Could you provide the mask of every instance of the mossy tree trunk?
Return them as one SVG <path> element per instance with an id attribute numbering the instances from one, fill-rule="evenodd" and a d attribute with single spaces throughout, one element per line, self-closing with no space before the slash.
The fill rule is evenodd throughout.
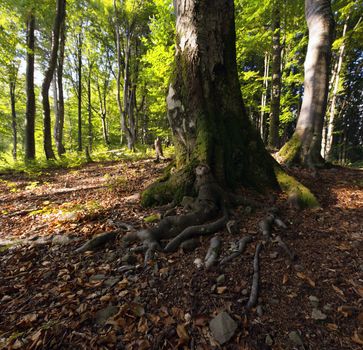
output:
<path id="1" fill-rule="evenodd" d="M 323 123 L 327 105 L 329 68 L 331 57 L 331 47 L 333 38 L 334 22 L 330 0 L 305 0 L 305 13 L 309 31 L 309 39 L 307 53 L 305 61 L 304 95 L 302 106 L 298 120 L 296 129 L 292 137 L 284 146 L 279 153 L 283 161 L 287 163 L 296 163 L 310 167 L 314 167 L 323 165 L 324 161 L 320 153 L 321 147 Z"/>
<path id="2" fill-rule="evenodd" d="M 167 97 L 168 117 L 172 130 L 176 152 L 176 165 L 177 171 L 171 178 L 173 185 L 165 189 L 179 195 L 184 191 L 175 191 L 175 186 L 182 189 L 197 163 L 207 164 L 218 183 L 223 187 L 232 187 L 238 184 L 257 187 L 274 186 L 276 182 L 271 160 L 259 136 L 249 121 L 243 103 L 237 73 L 235 43 L 234 8 L 233 0 L 214 1 L 200 0 L 175 0 L 174 4 L 176 15 L 176 46 L 175 69 Z M 152 200 L 144 195 L 144 204 L 151 204 Z"/>

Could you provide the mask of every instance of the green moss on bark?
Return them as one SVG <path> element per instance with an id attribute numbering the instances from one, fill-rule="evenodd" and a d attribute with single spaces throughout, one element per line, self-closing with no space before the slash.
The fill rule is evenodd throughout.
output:
<path id="1" fill-rule="evenodd" d="M 314 208 L 320 206 L 318 201 L 312 192 L 293 177 L 287 174 L 280 166 L 276 164 L 274 168 L 277 180 L 282 190 L 287 193 L 290 197 L 294 197 L 294 199 L 297 203 L 300 208 Z"/>
<path id="2" fill-rule="evenodd" d="M 281 149 L 278 154 L 281 158 L 282 162 L 286 164 L 291 164 L 298 161 L 300 154 L 302 143 L 300 137 L 296 134 L 294 134 L 291 138 Z"/>

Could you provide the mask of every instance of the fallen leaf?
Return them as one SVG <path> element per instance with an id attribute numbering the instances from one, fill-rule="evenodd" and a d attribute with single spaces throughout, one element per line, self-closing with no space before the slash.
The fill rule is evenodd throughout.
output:
<path id="1" fill-rule="evenodd" d="M 287 283 L 288 279 L 288 275 L 286 273 L 285 275 L 284 273 L 283 278 L 282 284 L 285 285 Z"/>
<path id="2" fill-rule="evenodd" d="M 357 343 L 358 344 L 363 345 L 363 330 L 361 329 L 360 331 L 358 330 L 355 331 L 352 337 L 353 342 Z"/>
<path id="3" fill-rule="evenodd" d="M 316 285 L 314 281 L 308 276 L 303 273 L 299 272 L 297 272 L 297 276 L 301 279 L 305 280 L 310 286 L 314 288 Z"/>
<path id="4" fill-rule="evenodd" d="M 332 323 L 327 323 L 326 326 L 327 329 L 331 331 L 335 331 L 338 330 L 338 326 L 336 324 Z"/>
<path id="5" fill-rule="evenodd" d="M 344 317 L 351 317 L 356 310 L 357 309 L 353 306 L 345 305 L 343 305 L 338 307 L 337 311 L 343 314 Z"/>
<path id="6" fill-rule="evenodd" d="M 204 315 L 200 315 L 195 318 L 194 323 L 197 326 L 202 327 L 207 325 L 208 323 L 208 317 Z"/>
<path id="7" fill-rule="evenodd" d="M 189 336 L 184 324 L 180 324 L 178 325 L 177 326 L 177 333 L 179 337 L 179 345 L 184 344 L 189 340 Z"/>
<path id="8" fill-rule="evenodd" d="M 217 293 L 219 294 L 223 294 L 227 289 L 227 287 L 225 286 L 220 286 L 222 287 L 217 287 Z"/>
<path id="9" fill-rule="evenodd" d="M 332 285 L 332 288 L 339 294 L 344 297 L 345 296 L 343 291 L 339 288 L 334 285 Z"/>

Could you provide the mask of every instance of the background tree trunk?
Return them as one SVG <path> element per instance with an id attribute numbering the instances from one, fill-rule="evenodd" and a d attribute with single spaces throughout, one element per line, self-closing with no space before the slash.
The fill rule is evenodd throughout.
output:
<path id="1" fill-rule="evenodd" d="M 35 19 L 34 14 L 30 13 L 27 19 L 27 37 L 26 72 L 26 102 L 25 125 L 25 160 L 35 160 L 35 138 L 34 134 L 35 130 L 35 116 L 36 108 L 34 86 L 34 61 L 35 39 L 34 33 L 35 29 Z"/>
<path id="2" fill-rule="evenodd" d="M 273 30 L 272 39 L 273 43 L 272 48 L 272 60 L 271 73 L 272 77 L 271 90 L 270 118 L 269 132 L 268 143 L 269 148 L 273 149 L 277 149 L 279 146 L 279 128 L 280 106 L 281 84 L 281 51 L 282 49 L 280 41 L 280 1 L 275 0 L 273 4 L 272 19 L 272 32 Z"/>
<path id="3" fill-rule="evenodd" d="M 55 157 L 52 147 L 51 126 L 50 110 L 49 97 L 49 90 L 50 86 L 57 63 L 57 59 L 59 43 L 59 39 L 60 29 L 65 17 L 65 0 L 57 0 L 56 9 L 56 14 L 53 27 L 52 36 L 52 45 L 49 63 L 49 65 L 45 72 L 42 87 L 43 120 L 44 148 L 45 154 L 47 159 L 54 159 Z"/>
<path id="4" fill-rule="evenodd" d="M 89 62 L 88 67 L 88 82 L 87 80 L 88 86 L 87 90 L 88 104 L 88 148 L 90 153 L 92 152 L 93 138 L 93 134 L 92 115 L 92 101 L 91 82 L 92 66 L 92 62 Z"/>
<path id="5" fill-rule="evenodd" d="M 243 104 L 237 73 L 235 43 L 234 10 L 233 0 L 227 0 L 211 2 L 205 0 L 199 1 L 175 0 L 177 40 L 175 72 L 167 97 L 168 117 L 172 130 L 176 152 L 177 169 L 184 168 L 191 164 L 200 163 L 208 164 L 214 176 L 222 186 L 232 186 L 242 184 L 262 187 L 276 183 L 271 161 L 256 130 L 251 125 Z"/>
<path id="6" fill-rule="evenodd" d="M 77 56 L 78 60 L 78 70 L 77 68 L 78 74 L 78 140 L 78 151 L 82 151 L 82 40 L 82 33 L 79 33 L 78 38 L 78 44 L 77 42 L 78 48 Z"/>
<path id="7" fill-rule="evenodd" d="M 65 153 L 65 148 L 63 144 L 64 117 L 64 104 L 63 81 L 63 75 L 64 59 L 65 39 L 66 41 L 65 32 L 65 21 L 63 21 L 60 32 L 60 42 L 58 59 L 57 74 L 58 99 L 58 119 L 59 117 L 58 123 L 55 124 L 57 129 L 55 133 L 57 151 L 59 156 Z"/>
<path id="8" fill-rule="evenodd" d="M 321 147 L 323 123 L 327 105 L 329 67 L 331 56 L 331 47 L 333 38 L 334 22 L 330 1 L 328 0 L 305 0 L 305 13 L 309 31 L 309 37 L 308 48 L 305 63 L 304 94 L 303 101 L 295 132 L 292 137 L 279 152 L 282 160 L 288 163 L 295 162 L 305 166 L 314 167 L 323 165 L 324 161 L 320 153 Z"/>
<path id="9" fill-rule="evenodd" d="M 15 94 L 16 82 L 16 76 L 11 76 L 14 74 L 11 74 L 10 79 L 9 87 L 10 93 L 11 106 L 12 122 L 13 142 L 13 148 L 12 153 L 14 161 L 15 160 L 17 159 L 17 125 L 16 104 L 16 98 Z M 16 73 L 17 75 L 17 71 L 16 69 Z"/>
<path id="10" fill-rule="evenodd" d="M 265 138 L 266 134 L 265 127 L 266 122 L 265 119 L 265 110 L 267 102 L 267 96 L 268 86 L 269 80 L 268 82 L 269 72 L 270 54 L 269 52 L 265 52 L 264 61 L 264 69 L 263 84 L 263 88 L 261 98 L 261 107 L 260 118 L 259 127 L 261 139 L 265 142 Z"/>

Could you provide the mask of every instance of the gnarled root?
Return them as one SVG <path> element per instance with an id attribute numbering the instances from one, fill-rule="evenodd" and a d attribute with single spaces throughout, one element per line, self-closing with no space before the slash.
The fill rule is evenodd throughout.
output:
<path id="1" fill-rule="evenodd" d="M 255 306 L 257 301 L 258 296 L 259 280 L 259 254 L 262 248 L 262 244 L 258 243 L 256 247 L 253 264 L 253 271 L 254 269 L 252 284 L 250 296 L 248 301 L 245 308 L 249 309 Z"/>
<path id="2" fill-rule="evenodd" d="M 287 244 L 282 240 L 280 236 L 277 236 L 276 239 L 276 241 L 278 244 L 285 252 L 291 261 L 293 261 L 297 258 L 296 257 L 295 253 L 291 251 Z"/>
<path id="3" fill-rule="evenodd" d="M 210 241 L 210 245 L 205 258 L 205 265 L 207 270 L 211 268 L 215 263 L 219 255 L 221 247 L 221 240 L 217 237 L 213 237 Z"/>
<path id="4" fill-rule="evenodd" d="M 245 249 L 246 245 L 252 241 L 253 240 L 252 236 L 249 236 L 249 235 L 245 237 L 238 241 L 238 247 L 236 251 L 225 257 L 220 261 L 220 265 L 223 265 L 229 262 L 235 258 L 242 254 Z"/>
<path id="5" fill-rule="evenodd" d="M 79 248 L 74 251 L 77 253 L 81 253 L 94 250 L 99 247 L 104 245 L 108 242 L 115 240 L 117 236 L 117 235 L 123 230 L 120 229 L 104 233 L 97 235 L 83 245 Z"/>

